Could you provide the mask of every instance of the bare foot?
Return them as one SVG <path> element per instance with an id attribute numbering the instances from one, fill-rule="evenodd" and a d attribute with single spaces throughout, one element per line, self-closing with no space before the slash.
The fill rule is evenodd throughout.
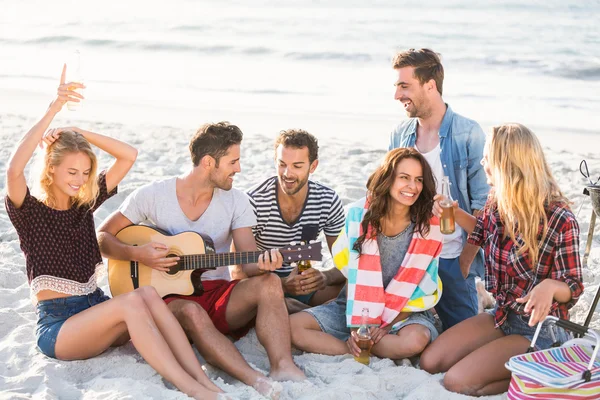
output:
<path id="1" fill-rule="evenodd" d="M 259 377 L 256 381 L 252 386 L 255 390 L 265 397 L 274 400 L 278 400 L 280 396 L 283 389 L 280 383 L 267 378 Z"/>
<path id="2" fill-rule="evenodd" d="M 294 381 L 296 382 L 306 380 L 306 377 L 302 370 L 301 370 L 292 362 L 287 365 L 280 365 L 276 368 L 272 367 L 269 377 L 277 381 Z"/>
<path id="3" fill-rule="evenodd" d="M 210 391 L 212 391 L 218 393 L 224 393 L 224 391 L 211 381 L 207 376 L 203 374 L 204 375 L 195 378 L 198 382 Z"/>
<path id="4" fill-rule="evenodd" d="M 190 394 L 190 398 L 191 397 L 198 400 L 208 399 L 213 400 L 229 399 L 231 400 L 231 398 L 222 393 L 218 393 L 211 391 L 205 390 L 201 390 Z"/>

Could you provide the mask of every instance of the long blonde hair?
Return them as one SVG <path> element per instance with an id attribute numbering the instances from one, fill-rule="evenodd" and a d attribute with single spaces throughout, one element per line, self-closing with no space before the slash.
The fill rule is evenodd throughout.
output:
<path id="1" fill-rule="evenodd" d="M 56 203 L 55 199 L 50 187 L 53 183 L 53 175 L 50 171 L 51 167 L 55 167 L 61 164 L 67 154 L 82 153 L 88 156 L 91 162 L 91 167 L 87 182 L 81 187 L 77 195 L 71 198 L 72 204 L 78 207 L 93 207 L 99 190 L 96 177 L 97 173 L 97 159 L 89 143 L 81 134 L 68 130 L 64 130 L 57 140 L 45 149 L 40 175 L 38 183 L 41 199 L 48 207 L 55 207 Z"/>
<path id="2" fill-rule="evenodd" d="M 548 218 L 545 209 L 553 203 L 562 203 L 568 207 L 569 201 L 563 194 L 554 178 L 546 161 L 542 147 L 536 136 L 525 126 L 515 123 L 510 123 L 494 127 L 488 143 L 488 161 L 494 185 L 492 193 L 492 205 L 496 205 L 501 219 L 505 227 L 505 233 L 518 245 L 516 238 L 516 231 L 520 233 L 523 242 L 518 251 L 519 256 L 527 251 L 533 267 L 538 261 L 540 245 L 547 233 Z M 541 234 L 541 240 L 538 240 L 540 222 L 544 225 Z"/>

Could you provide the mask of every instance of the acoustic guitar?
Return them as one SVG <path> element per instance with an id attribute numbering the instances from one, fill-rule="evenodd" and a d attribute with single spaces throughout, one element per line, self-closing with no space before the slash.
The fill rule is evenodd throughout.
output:
<path id="1" fill-rule="evenodd" d="M 215 253 L 213 241 L 208 236 L 193 232 L 185 232 L 174 235 L 170 235 L 156 228 L 142 225 L 131 225 L 118 232 L 116 236 L 120 241 L 128 245 L 139 246 L 152 242 L 162 243 L 169 247 L 169 256 L 180 256 L 178 263 L 167 272 L 156 270 L 139 262 L 108 259 L 108 280 L 111 292 L 113 296 L 132 291 L 139 287 L 148 285 L 153 286 L 161 297 L 171 294 L 188 295 L 201 295 L 204 291 L 201 281 L 201 275 L 205 272 L 219 267 L 240 264 L 256 263 L 262 251 L 219 253 Z M 310 244 L 298 245 L 290 245 L 285 248 L 279 249 L 285 262 L 291 263 L 303 260 L 321 261 L 321 242 L 315 242 Z"/>

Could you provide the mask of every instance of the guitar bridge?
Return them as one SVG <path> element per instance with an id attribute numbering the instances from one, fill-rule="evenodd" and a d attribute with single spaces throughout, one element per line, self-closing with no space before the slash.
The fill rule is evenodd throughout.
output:
<path id="1" fill-rule="evenodd" d="M 138 262 L 136 261 L 130 261 L 130 275 L 132 282 L 134 290 L 138 288 L 139 288 L 139 273 Z"/>

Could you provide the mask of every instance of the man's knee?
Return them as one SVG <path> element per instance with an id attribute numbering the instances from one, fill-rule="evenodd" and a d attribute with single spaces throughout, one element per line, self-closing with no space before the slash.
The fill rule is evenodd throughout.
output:
<path id="1" fill-rule="evenodd" d="M 271 300 L 275 298 L 279 297 L 283 299 L 284 295 L 282 287 L 281 280 L 276 274 L 272 273 L 268 273 L 257 277 L 257 284 L 259 285 L 259 289 L 258 293 L 262 296 L 266 296 Z"/>
<path id="2" fill-rule="evenodd" d="M 173 301 L 169 304 L 169 308 L 173 313 L 183 328 L 188 332 L 193 330 L 200 331 L 202 327 L 212 323 L 212 322 L 207 312 L 198 304 L 192 301 L 179 299 Z"/>

